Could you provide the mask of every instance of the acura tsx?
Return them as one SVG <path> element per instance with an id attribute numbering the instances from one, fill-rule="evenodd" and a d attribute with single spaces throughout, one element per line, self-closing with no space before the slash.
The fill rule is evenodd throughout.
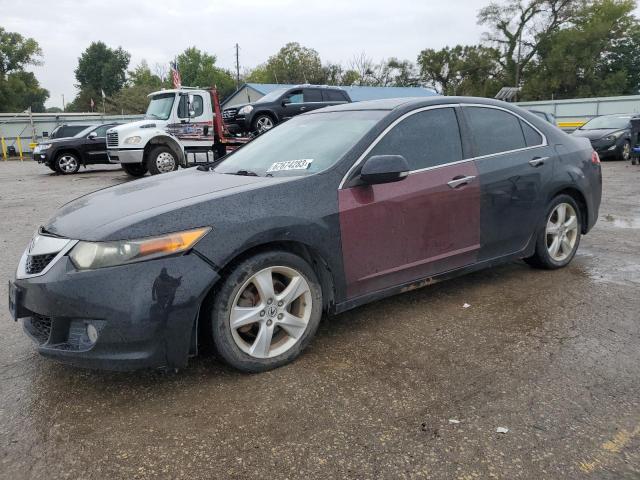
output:
<path id="1" fill-rule="evenodd" d="M 34 235 L 9 286 L 9 309 L 45 356 L 90 368 L 127 369 L 146 367 L 180 368 L 207 343 L 223 361 L 245 372 L 264 371 L 291 362 L 309 344 L 323 315 L 341 312 L 375 300 L 478 269 L 520 259 L 536 267 L 556 270 L 572 261 L 581 239 L 597 222 L 602 186 L 600 161 L 587 139 L 572 137 L 527 111 L 495 100 L 458 97 L 435 97 L 426 99 L 394 99 L 338 105 L 298 116 L 247 144 L 218 163 L 119 185 L 86 195 L 63 206 Z"/>

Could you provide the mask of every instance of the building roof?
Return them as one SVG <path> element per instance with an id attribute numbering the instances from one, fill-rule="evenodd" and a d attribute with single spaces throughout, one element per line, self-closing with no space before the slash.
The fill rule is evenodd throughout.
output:
<path id="1" fill-rule="evenodd" d="M 422 87 L 383 87 L 361 86 L 338 86 L 346 91 L 354 102 L 370 100 L 405 97 L 426 97 L 438 95 L 435 91 Z M 251 83 L 245 83 L 238 91 L 242 90 L 245 86 L 265 95 L 275 90 L 292 88 L 300 85 L 292 84 L 273 84 Z M 232 98 L 236 93 L 229 96 L 227 100 Z"/>

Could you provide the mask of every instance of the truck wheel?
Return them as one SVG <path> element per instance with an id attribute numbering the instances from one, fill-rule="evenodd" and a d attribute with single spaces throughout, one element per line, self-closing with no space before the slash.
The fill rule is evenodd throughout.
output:
<path id="1" fill-rule="evenodd" d="M 169 147 L 160 145 L 153 148 L 151 150 L 146 161 L 146 166 L 151 175 L 166 173 L 169 173 L 178 169 L 178 162 L 173 151 Z"/>
<path id="2" fill-rule="evenodd" d="M 76 155 L 69 153 L 62 153 L 56 158 L 55 163 L 55 169 L 62 174 L 66 175 L 73 174 L 77 173 L 80 167 L 80 162 Z"/>
<path id="3" fill-rule="evenodd" d="M 133 163 L 129 164 L 121 164 L 124 171 L 129 175 L 133 177 L 142 177 L 146 174 L 148 170 L 145 164 L 141 163 Z"/>

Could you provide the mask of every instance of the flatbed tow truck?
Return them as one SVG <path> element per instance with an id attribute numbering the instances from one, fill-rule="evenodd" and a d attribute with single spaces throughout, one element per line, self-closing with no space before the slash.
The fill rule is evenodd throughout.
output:
<path id="1" fill-rule="evenodd" d="M 150 102 L 144 119 L 115 127 L 107 131 L 107 149 L 110 162 L 120 164 L 129 175 L 137 177 L 143 176 L 148 172 L 153 175 L 177 170 L 180 166 L 184 168 L 206 162 L 215 161 L 252 140 L 254 136 L 238 136 L 230 133 L 223 122 L 217 88 L 205 89 L 183 87 L 178 89 L 160 91 L 149 94 Z M 204 162 L 199 162 L 197 158 L 205 156 Z"/>

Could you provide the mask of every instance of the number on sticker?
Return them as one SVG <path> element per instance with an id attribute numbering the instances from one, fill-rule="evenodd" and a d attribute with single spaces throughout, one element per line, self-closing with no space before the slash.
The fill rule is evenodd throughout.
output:
<path id="1" fill-rule="evenodd" d="M 308 169 L 314 159 L 299 159 L 297 160 L 293 160 L 278 162 L 273 163 L 268 169 L 267 172 L 274 172 L 290 170 L 303 170 Z"/>

